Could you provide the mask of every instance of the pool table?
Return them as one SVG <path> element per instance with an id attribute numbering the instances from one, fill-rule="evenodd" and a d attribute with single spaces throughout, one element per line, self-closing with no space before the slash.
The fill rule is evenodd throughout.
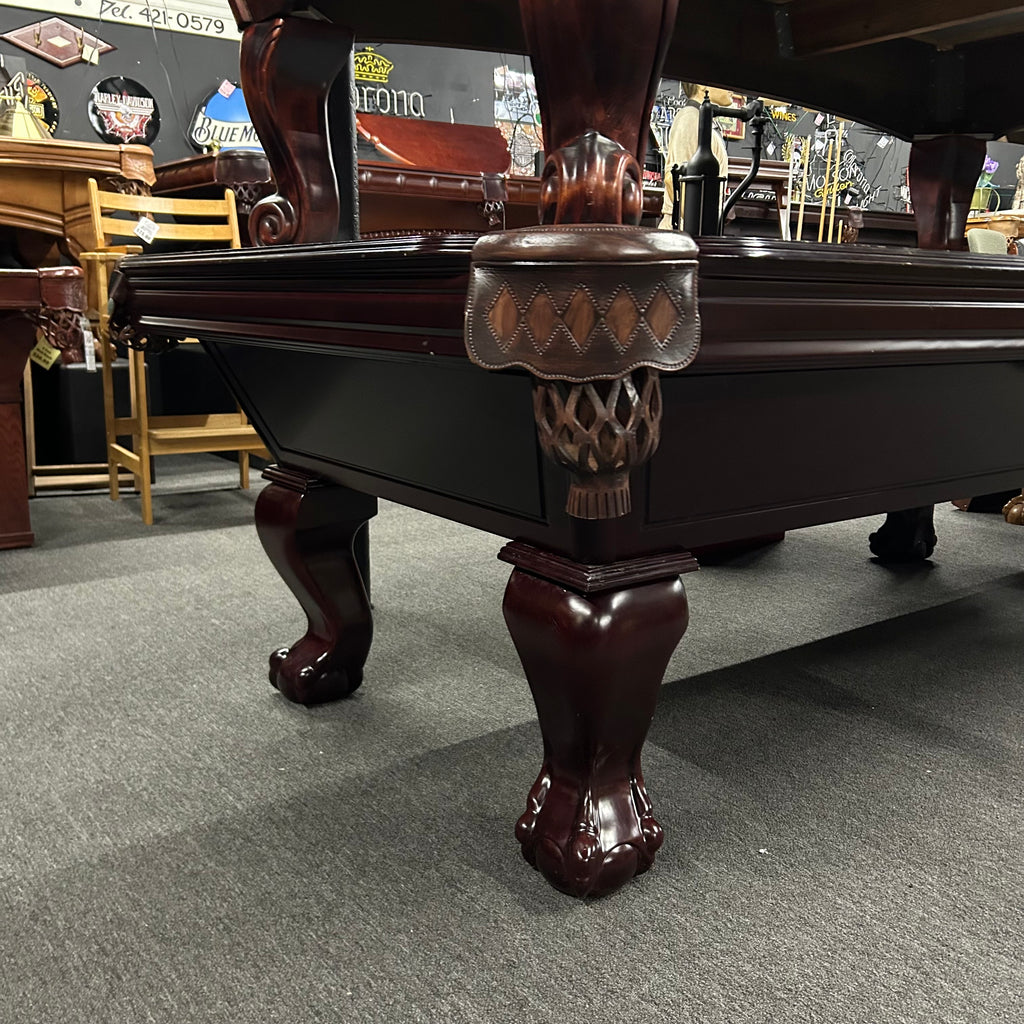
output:
<path id="1" fill-rule="evenodd" d="M 156 350 L 189 335 L 201 340 L 276 458 L 255 514 L 265 551 L 308 614 L 307 634 L 270 657 L 270 679 L 287 698 L 307 704 L 342 697 L 359 685 L 373 630 L 370 605 L 355 549 L 380 496 L 507 537 L 499 556 L 513 566 L 502 607 L 535 701 L 544 740 L 541 769 L 515 827 L 524 855 L 555 886 L 578 897 L 609 893 L 651 866 L 664 837 L 642 779 L 640 755 L 668 658 L 685 633 L 689 609 L 681 577 L 697 568 L 692 548 L 874 513 L 889 513 L 870 541 L 880 559 L 925 558 L 935 544 L 929 506 L 938 500 L 1014 487 L 1024 478 L 1024 284 L 1018 259 L 961 252 L 968 205 L 989 134 L 1013 133 L 1024 116 L 988 79 L 1013 73 L 993 58 L 1021 46 L 1024 17 L 1008 4 L 993 35 L 984 19 L 954 28 L 947 3 L 887 10 L 865 31 L 859 2 L 736 0 L 697 6 L 669 0 L 480 0 L 420 5 L 396 25 L 393 12 L 345 0 L 321 0 L 321 22 L 297 16 L 289 0 L 232 0 L 243 35 L 242 84 L 279 190 L 253 207 L 249 229 L 260 250 L 126 258 L 114 288 L 113 327 L 127 344 Z M 679 74 L 686 65 L 699 77 L 833 109 L 915 139 L 909 169 L 920 247 L 828 246 L 737 237 L 700 237 L 642 228 L 642 166 L 649 113 L 661 72 Z M 359 239 L 354 118 L 329 84 L 346 81 L 355 31 L 365 38 L 475 46 L 531 54 L 544 126 L 546 162 L 539 188 L 538 226 L 466 236 Z M 889 102 L 896 76 L 905 88 L 901 104 Z"/>

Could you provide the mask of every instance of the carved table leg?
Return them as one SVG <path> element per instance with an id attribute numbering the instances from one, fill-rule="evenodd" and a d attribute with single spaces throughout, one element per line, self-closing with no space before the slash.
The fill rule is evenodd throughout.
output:
<path id="1" fill-rule="evenodd" d="M 1024 525 L 1024 493 L 1022 493 L 1006 502 L 1002 509 L 1002 513 L 1006 522 L 1013 525 Z"/>
<path id="2" fill-rule="evenodd" d="M 890 512 L 882 526 L 869 537 L 870 550 L 883 562 L 889 563 L 923 561 L 930 557 L 934 550 L 937 540 L 934 528 L 934 505 L 895 512 Z"/>
<path id="3" fill-rule="evenodd" d="M 973 137 L 952 135 L 914 141 L 909 160 L 909 177 L 918 235 L 918 245 L 924 249 L 963 250 L 967 248 L 965 234 L 971 199 L 986 153 L 985 140 Z"/>
<path id="4" fill-rule="evenodd" d="M 275 651 L 270 658 L 270 681 L 290 700 L 309 705 L 350 695 L 362 682 L 362 670 L 372 641 L 372 620 L 368 595 L 354 549 L 360 544 L 367 520 L 377 513 L 375 498 L 294 470 L 272 466 L 263 475 L 272 482 L 261 493 L 256 505 L 256 524 L 261 543 L 274 566 L 295 595 L 307 616 L 308 632 L 293 646 Z"/>
<path id="5" fill-rule="evenodd" d="M 30 525 L 25 442 L 22 425 L 21 384 L 26 361 L 35 341 L 35 324 L 19 315 L 0 318 L 0 549 L 31 546 L 35 540 Z"/>
<path id="6" fill-rule="evenodd" d="M 347 87 L 351 78 L 352 32 L 328 22 L 292 17 L 251 24 L 242 35 L 240 73 L 250 115 L 269 160 L 280 193 L 259 200 L 249 217 L 249 232 L 254 245 L 350 240 L 358 237 L 355 121 Z M 345 93 L 332 99 L 331 92 L 336 80 Z"/>
<path id="7" fill-rule="evenodd" d="M 544 740 L 543 764 L 515 830 L 525 856 L 556 888 L 578 897 L 608 894 L 651 867 L 664 835 L 652 812 L 640 766 L 640 756 L 666 666 L 688 623 L 688 604 L 679 573 L 697 567 L 688 553 L 592 568 L 606 578 L 563 582 L 576 570 L 586 575 L 589 569 L 517 542 L 505 547 L 500 557 L 516 564 L 505 593 L 503 613 L 532 691 Z"/>

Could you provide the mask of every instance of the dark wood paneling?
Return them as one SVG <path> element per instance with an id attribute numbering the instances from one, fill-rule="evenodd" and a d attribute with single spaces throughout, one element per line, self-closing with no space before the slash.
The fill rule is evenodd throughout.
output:
<path id="1" fill-rule="evenodd" d="M 381 354 L 320 346 L 290 346 L 286 349 L 257 344 L 229 344 L 222 341 L 209 345 L 236 384 L 241 399 L 280 458 L 287 462 L 289 452 L 315 456 L 322 461 L 535 520 L 543 519 L 544 510 L 529 377 L 519 374 L 487 374 L 463 360 Z"/>
<path id="2" fill-rule="evenodd" d="M 649 520 L 654 525 L 736 516 L 755 517 L 773 510 L 783 517 L 787 529 L 843 517 L 836 509 L 858 505 L 860 514 L 887 511 L 895 493 L 911 489 L 934 498 L 952 498 L 974 478 L 1024 479 L 1024 363 L 991 363 L 720 375 L 666 378 L 662 383 L 666 407 L 662 445 L 650 468 Z"/>
<path id="3" fill-rule="evenodd" d="M 566 484 L 557 470 L 538 462 L 528 377 L 490 374 L 467 363 L 461 334 L 470 245 L 466 238 L 425 243 L 395 240 L 206 256 L 128 258 L 123 264 L 129 303 L 142 310 L 141 329 L 169 330 L 206 339 L 258 427 L 285 462 L 370 492 L 509 537 L 520 537 L 586 561 L 610 560 L 678 546 L 697 546 L 1013 486 L 1024 478 L 1024 458 L 1014 450 L 1022 431 L 1024 285 L 1017 259 L 894 249 L 782 244 L 767 239 L 702 239 L 699 289 L 704 338 L 697 359 L 684 373 L 665 377 L 664 440 L 650 467 L 648 510 L 643 473 L 635 478 L 636 512 L 609 526 L 567 519 L 562 510 Z"/>

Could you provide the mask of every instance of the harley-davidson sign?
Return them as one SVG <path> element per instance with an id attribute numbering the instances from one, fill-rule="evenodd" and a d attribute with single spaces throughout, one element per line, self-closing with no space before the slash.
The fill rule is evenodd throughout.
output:
<path id="1" fill-rule="evenodd" d="M 88 108 L 89 119 L 94 129 L 103 140 L 109 143 L 140 143 L 150 146 L 158 134 L 160 123 L 159 112 L 153 96 L 139 83 L 131 79 L 116 77 L 102 80 L 93 88 Z"/>

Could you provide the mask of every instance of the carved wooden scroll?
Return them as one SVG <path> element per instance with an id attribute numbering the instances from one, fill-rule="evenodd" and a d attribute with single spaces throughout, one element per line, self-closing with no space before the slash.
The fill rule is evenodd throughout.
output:
<path id="1" fill-rule="evenodd" d="M 106 191 L 112 191 L 123 195 L 142 196 L 152 196 L 152 190 L 150 184 L 140 179 L 129 179 L 118 176 L 109 176 L 102 179 L 99 183 L 99 189 Z"/>
<path id="2" fill-rule="evenodd" d="M 358 237 L 358 196 L 356 180 L 356 129 L 347 88 L 331 93 L 337 79 L 343 85 L 351 81 L 352 33 L 348 28 L 321 21 L 290 17 L 248 25 L 242 39 L 240 72 L 250 115 L 273 169 L 279 192 L 258 201 L 249 215 L 249 234 L 254 245 L 350 240 Z"/>
<path id="3" fill-rule="evenodd" d="M 535 77 L 547 158 L 542 178 L 541 212 L 544 223 L 639 223 L 642 198 L 642 165 L 647 142 L 650 113 L 676 16 L 677 0 L 645 0 L 624 5 L 618 0 L 593 0 L 553 4 L 545 0 L 519 0 Z"/>

